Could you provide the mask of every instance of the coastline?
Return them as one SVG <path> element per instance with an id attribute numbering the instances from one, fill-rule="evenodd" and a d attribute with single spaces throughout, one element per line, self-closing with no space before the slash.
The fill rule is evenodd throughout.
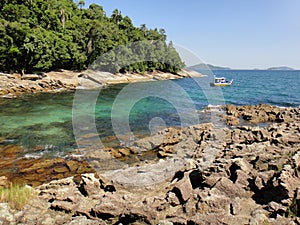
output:
<path id="1" fill-rule="evenodd" d="M 10 181 L 24 183 L 30 186 L 39 195 L 28 202 L 23 210 L 16 210 L 7 203 L 0 203 L 0 221 L 9 219 L 9 223 L 38 224 L 46 221 L 50 224 L 170 224 L 300 224 L 300 137 L 299 133 L 300 121 L 300 107 L 286 108 L 264 104 L 243 106 L 223 105 L 218 107 L 219 116 L 222 126 L 216 126 L 211 123 L 200 124 L 180 129 L 172 127 L 167 128 L 149 137 L 144 137 L 134 143 L 134 147 L 115 146 L 102 149 L 77 149 L 86 153 L 83 158 L 70 156 L 63 158 L 45 159 L 24 159 L 17 161 L 15 157 L 23 150 L 21 146 L 12 145 L 0 146 L 0 153 L 12 159 L 5 158 L 0 165 L 4 167 L 14 167 L 18 173 L 0 174 L 0 187 L 8 186 Z M 24 93 L 55 92 L 79 88 L 92 89 L 116 84 L 162 80 L 199 76 L 188 71 L 178 75 L 157 72 L 145 74 L 115 74 L 88 71 L 80 72 L 61 71 L 47 73 L 46 76 L 25 75 L 26 79 L 16 78 L 11 75 L 6 75 L 12 86 L 6 85 L 14 91 L 5 97 L 17 97 Z M 88 134 L 80 138 L 83 143 L 93 142 L 94 134 Z M 215 106 L 211 106 L 202 111 L 209 114 L 215 111 Z M 132 158 L 140 158 L 132 164 L 123 163 L 127 160 L 132 162 Z M 142 153 L 151 154 L 151 159 L 147 156 L 140 161 Z M 103 158 L 101 153 L 109 154 L 109 161 Z M 101 171 L 97 168 L 106 168 Z"/>
<path id="2" fill-rule="evenodd" d="M 299 134 L 300 118 L 300 107 L 294 108 L 281 108 L 268 105 L 240 106 L 226 105 L 224 115 L 220 117 L 229 127 L 216 127 L 211 123 L 197 125 L 181 129 L 175 128 L 168 128 L 151 137 L 143 139 L 134 144 L 142 151 L 155 150 L 160 161 L 156 162 L 148 162 L 130 167 L 92 173 L 86 173 L 76 177 L 69 177 L 62 179 L 55 179 L 49 183 L 42 184 L 34 189 L 38 192 L 38 197 L 29 202 L 21 212 L 11 210 L 5 202 L 0 205 L 4 216 L 8 214 L 12 221 L 20 221 L 25 224 L 47 221 L 51 224 L 128 224 L 132 223 L 145 224 L 294 224 L 300 223 L 299 216 L 300 194 L 299 190 L 300 182 L 300 138 Z M 110 151 L 115 159 L 122 154 L 138 154 L 135 148 Z M 37 163 L 29 172 L 34 176 L 35 171 L 48 170 L 54 168 L 42 168 Z M 89 156 L 93 159 L 92 163 L 101 161 L 98 152 L 91 151 Z M 75 166 L 72 164 L 56 171 L 66 171 Z M 171 174 L 163 173 L 170 170 Z M 182 164 L 181 158 L 186 159 Z M 258 125 L 265 122 L 265 126 Z M 243 125 L 245 121 L 249 125 Z M 94 164 L 95 168 L 100 165 Z"/>
<path id="3" fill-rule="evenodd" d="M 78 72 L 63 70 L 48 72 L 41 75 L 35 74 L 25 74 L 21 76 L 20 74 L 8 74 L 0 73 L 0 97 L 11 98 L 17 97 L 22 94 L 37 93 L 52 93 L 71 90 L 75 90 L 76 88 L 87 89 L 94 89 L 110 85 L 122 83 L 144 82 L 149 81 L 166 80 L 193 77 L 202 77 L 203 75 L 197 72 L 184 69 L 177 74 L 166 73 L 158 71 L 150 72 L 143 74 L 134 73 L 120 74 L 113 74 L 106 72 L 86 70 L 87 71 Z"/>

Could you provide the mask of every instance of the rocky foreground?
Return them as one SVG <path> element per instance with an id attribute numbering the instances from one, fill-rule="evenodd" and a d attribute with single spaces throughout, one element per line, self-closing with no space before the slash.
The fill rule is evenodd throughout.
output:
<path id="1" fill-rule="evenodd" d="M 60 91 L 73 90 L 77 88 L 85 88 L 89 89 L 102 87 L 107 85 L 119 83 L 126 83 L 146 81 L 164 80 L 171 79 L 177 79 L 187 77 L 198 77 L 203 75 L 196 72 L 183 70 L 177 74 L 165 73 L 157 71 L 149 73 L 141 74 L 130 73 L 124 74 L 112 74 L 107 72 L 93 71 L 88 70 L 81 72 L 76 72 L 63 70 L 37 74 L 26 74 L 22 75 L 18 74 L 8 74 L 0 73 L 0 96 L 5 97 L 15 97 L 21 94 L 47 92 L 56 92 Z"/>
<path id="2" fill-rule="evenodd" d="M 21 211 L 14 211 L 5 203 L 0 203 L 0 219 L 5 224 L 154 224 L 287 224 L 300 224 L 300 107 L 284 109 L 266 105 L 236 107 L 229 104 L 226 108 L 226 115 L 221 116 L 230 126 L 217 129 L 212 123 L 198 125 L 181 129 L 171 128 L 161 131 L 156 135 L 136 142 L 130 148 L 132 153 L 136 151 L 155 151 L 160 160 L 152 163 L 143 164 L 111 171 L 83 174 L 79 177 L 71 177 L 50 182 L 37 187 L 38 197 L 34 199 Z"/>

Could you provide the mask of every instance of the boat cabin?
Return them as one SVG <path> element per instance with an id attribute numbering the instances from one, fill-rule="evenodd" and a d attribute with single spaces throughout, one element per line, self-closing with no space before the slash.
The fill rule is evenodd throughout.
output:
<path id="1" fill-rule="evenodd" d="M 233 80 L 229 81 L 227 81 L 225 77 L 215 77 L 214 82 L 215 83 L 211 83 L 211 86 L 230 86 L 232 84 Z"/>
<path id="2" fill-rule="evenodd" d="M 219 78 L 215 78 L 215 83 L 217 84 L 226 83 L 227 82 L 225 77 L 221 77 Z"/>

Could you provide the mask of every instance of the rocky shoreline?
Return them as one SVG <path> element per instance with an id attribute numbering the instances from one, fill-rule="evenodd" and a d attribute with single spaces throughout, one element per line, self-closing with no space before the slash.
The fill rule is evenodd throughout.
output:
<path id="1" fill-rule="evenodd" d="M 198 125 L 181 129 L 171 128 L 161 131 L 157 135 L 137 141 L 134 146 L 126 148 L 128 153 L 133 154 L 137 151 L 155 151 L 159 160 L 116 170 L 85 174 L 52 181 L 35 188 L 38 193 L 38 197 L 33 199 L 21 212 L 11 209 L 7 203 L 0 203 L 0 221 L 9 224 L 189 224 L 300 224 L 300 108 L 280 108 L 268 105 L 246 106 L 239 106 L 227 105 L 224 109 L 226 113 L 218 116 L 229 126 L 220 128 L 210 123 Z M 89 162 L 96 171 L 97 165 L 93 164 L 97 159 Z M 117 154 L 115 149 L 114 156 L 117 159 Z"/>
<path id="2" fill-rule="evenodd" d="M 187 70 L 183 70 L 177 74 L 165 73 L 157 71 L 143 74 L 132 73 L 122 74 L 112 74 L 107 72 L 93 71 L 89 70 L 81 72 L 76 72 L 65 70 L 59 70 L 46 73 L 36 74 L 26 74 L 22 75 L 18 74 L 10 74 L 0 73 L 0 97 L 4 97 L 9 98 L 16 97 L 22 94 L 46 92 L 57 92 L 71 90 L 75 90 L 76 88 L 87 89 L 92 89 L 106 86 L 111 84 L 150 81 L 160 80 L 177 79 L 188 77 L 201 77 L 202 75 L 196 72 Z"/>

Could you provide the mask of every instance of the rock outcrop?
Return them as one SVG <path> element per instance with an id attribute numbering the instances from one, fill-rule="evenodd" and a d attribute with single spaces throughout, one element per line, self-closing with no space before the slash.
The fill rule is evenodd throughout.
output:
<path id="1" fill-rule="evenodd" d="M 234 108 L 227 107 L 229 116 L 251 118 L 260 117 L 254 121 L 274 122 L 263 127 L 243 125 L 223 128 L 217 128 L 210 124 L 204 124 L 181 129 L 169 128 L 151 137 L 136 142 L 131 152 L 155 151 L 161 158 L 157 161 L 111 171 L 83 174 L 78 177 L 71 177 L 44 184 L 36 188 L 40 197 L 35 199 L 20 212 L 13 211 L 6 205 L 0 204 L 0 210 L 11 223 L 28 224 L 157 224 L 300 224 L 300 117 L 300 108 L 282 110 L 278 108 L 274 109 L 276 113 L 264 113 L 261 106 Z"/>
<path id="2" fill-rule="evenodd" d="M 43 73 L 43 75 L 31 74 L 19 75 L 21 74 L 0 74 L 0 96 L 7 97 L 15 97 L 25 93 L 53 92 L 56 92 L 64 90 L 74 90 L 78 86 L 79 82 L 78 77 L 79 73 L 63 70 L 59 71 L 46 73 Z"/>
<path id="3" fill-rule="evenodd" d="M 300 118 L 299 112 L 299 108 L 281 108 L 274 106 L 263 104 L 253 106 L 241 106 L 227 105 L 226 108 L 227 115 L 224 117 L 229 125 L 238 125 L 242 121 L 246 121 L 252 124 L 264 123 L 269 122 L 292 122 L 295 118 L 298 119 Z"/>
<path id="4" fill-rule="evenodd" d="M 183 70 L 177 74 L 165 73 L 157 71 L 141 74 L 134 73 L 120 74 L 113 74 L 106 72 L 88 70 L 83 72 L 76 72 L 64 70 L 49 72 L 40 74 L 26 74 L 22 75 L 18 74 L 6 74 L 0 73 L 0 96 L 10 98 L 18 96 L 25 93 L 56 92 L 60 91 L 73 90 L 77 88 L 84 89 L 93 89 L 102 87 L 108 85 L 120 83 L 126 83 L 161 80 L 176 79 L 188 77 L 199 77 L 204 75 L 193 71 Z"/>

